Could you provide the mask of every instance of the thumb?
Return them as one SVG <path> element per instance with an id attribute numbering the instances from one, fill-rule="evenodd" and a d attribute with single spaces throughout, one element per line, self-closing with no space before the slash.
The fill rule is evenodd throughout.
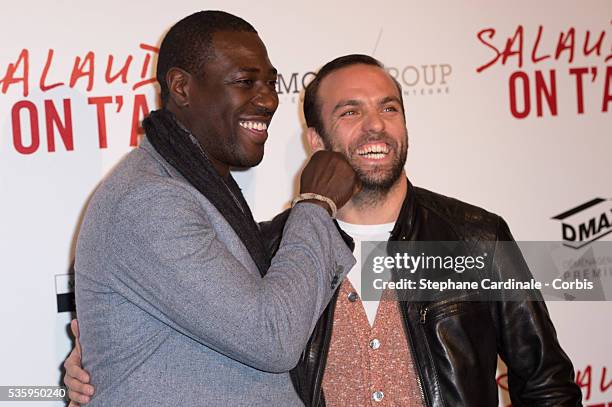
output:
<path id="1" fill-rule="evenodd" d="M 73 319 L 70 324 L 71 330 L 75 338 L 75 348 L 79 355 L 80 357 L 81 353 L 81 349 L 79 337 L 80 337 L 80 333 L 77 319 Z"/>

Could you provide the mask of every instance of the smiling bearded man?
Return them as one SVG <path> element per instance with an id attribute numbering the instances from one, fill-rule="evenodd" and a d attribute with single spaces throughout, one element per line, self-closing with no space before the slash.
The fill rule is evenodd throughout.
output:
<path id="1" fill-rule="evenodd" d="M 465 406 L 498 406 L 496 371 L 498 353 L 508 366 L 510 396 L 514 406 L 579 406 L 581 402 L 580 388 L 574 382 L 572 364 L 561 348 L 544 302 L 534 301 L 488 301 L 478 297 L 466 302 L 462 291 L 436 300 L 416 302 L 399 292 L 388 291 L 377 298 L 364 294 L 359 260 L 319 321 L 299 366 L 300 388 L 311 389 L 312 406 L 355 406 L 378 405 L 412 407 Z M 408 142 L 401 88 L 378 61 L 366 55 L 347 55 L 325 64 L 305 90 L 304 113 L 308 128 L 307 137 L 313 151 L 332 150 L 344 154 L 362 182 L 364 188 L 338 211 L 338 223 L 355 241 L 357 259 L 370 255 L 360 251 L 362 241 L 467 242 L 474 246 L 513 240 L 507 225 L 499 216 L 463 202 L 413 186 L 408 180 L 404 171 Z M 521 256 L 509 257 L 503 249 L 494 252 L 489 274 L 531 277 Z"/>

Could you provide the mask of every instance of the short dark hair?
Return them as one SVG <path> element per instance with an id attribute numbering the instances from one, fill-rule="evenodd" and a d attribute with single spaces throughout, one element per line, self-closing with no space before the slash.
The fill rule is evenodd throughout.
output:
<path id="1" fill-rule="evenodd" d="M 325 133 L 321 117 L 320 103 L 318 99 L 318 90 L 323 79 L 334 71 L 350 66 L 360 64 L 375 66 L 385 70 L 384 66 L 381 62 L 370 56 L 361 54 L 352 54 L 339 57 L 327 63 L 320 69 L 315 78 L 308 85 L 305 90 L 303 108 L 305 120 L 308 127 L 313 127 L 322 137 Z M 397 87 L 402 108 L 402 112 L 404 112 L 402 91 L 401 86 L 395 78 L 389 75 Z"/>
<path id="2" fill-rule="evenodd" d="M 180 68 L 192 74 L 202 74 L 205 62 L 214 56 L 214 50 L 212 46 L 212 35 L 218 32 L 248 32 L 257 33 L 253 26 L 243 19 L 234 15 L 221 11 L 207 10 L 194 13 L 184 18 L 171 27 L 165 36 L 161 44 L 158 57 L 156 77 L 160 86 L 162 106 L 165 106 L 169 95 L 169 90 L 166 81 L 167 72 L 174 67 Z"/>

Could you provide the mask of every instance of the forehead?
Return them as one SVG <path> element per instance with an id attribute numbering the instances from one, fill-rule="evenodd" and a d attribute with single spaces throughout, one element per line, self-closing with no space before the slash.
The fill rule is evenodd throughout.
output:
<path id="1" fill-rule="evenodd" d="M 221 71 L 238 68 L 256 68 L 262 70 L 272 70 L 273 68 L 269 60 L 266 47 L 256 33 L 248 32 L 222 32 L 213 33 L 212 40 L 212 58 L 208 64 L 208 66 Z"/>
<path id="2" fill-rule="evenodd" d="M 387 72 L 382 68 L 370 65 L 358 64 L 342 68 L 333 72 L 323 79 L 320 85 L 318 97 L 322 105 L 334 104 L 343 99 L 372 99 L 374 100 L 392 96 L 399 98 L 399 93 L 395 84 Z"/>

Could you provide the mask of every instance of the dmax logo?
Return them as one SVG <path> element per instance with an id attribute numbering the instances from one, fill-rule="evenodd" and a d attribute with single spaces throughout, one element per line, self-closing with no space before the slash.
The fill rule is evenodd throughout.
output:
<path id="1" fill-rule="evenodd" d="M 601 198 L 596 198 L 551 218 L 562 222 L 562 236 L 565 246 L 571 247 L 577 249 L 603 237 L 612 232 L 612 201 Z"/>

